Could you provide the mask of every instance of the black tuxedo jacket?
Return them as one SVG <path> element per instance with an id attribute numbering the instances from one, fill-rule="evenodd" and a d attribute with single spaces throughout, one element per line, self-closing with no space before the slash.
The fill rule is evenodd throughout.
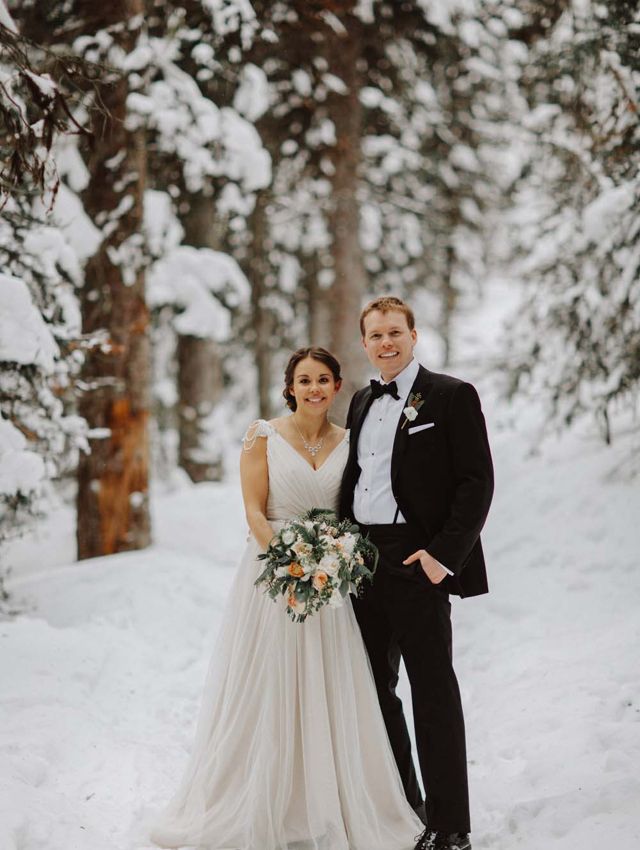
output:
<path id="1" fill-rule="evenodd" d="M 423 548 L 454 573 L 440 585 L 450 593 L 466 597 L 488 592 L 486 572 L 480 536 L 491 502 L 493 491 L 493 469 L 485 422 L 477 392 L 472 385 L 450 376 L 431 372 L 421 366 L 411 392 L 421 394 L 424 401 L 415 419 L 402 426 L 406 416 L 401 415 L 396 433 L 392 456 L 391 475 L 393 493 L 406 522 L 425 536 Z M 360 472 L 357 457 L 357 446 L 361 428 L 372 401 L 371 387 L 367 387 L 355 392 L 348 412 L 347 425 L 350 430 L 350 451 L 342 482 L 340 501 L 340 516 L 353 518 L 352 508 L 354 491 Z M 412 433 L 410 429 L 433 422 L 431 427 Z"/>

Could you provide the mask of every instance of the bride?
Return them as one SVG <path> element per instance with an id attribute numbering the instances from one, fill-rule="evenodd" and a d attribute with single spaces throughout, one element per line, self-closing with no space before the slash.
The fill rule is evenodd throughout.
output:
<path id="1" fill-rule="evenodd" d="M 193 750 L 178 790 L 150 834 L 155 844 L 167 848 L 190 846 L 214 850 L 410 850 L 423 827 L 405 797 L 380 711 L 370 668 L 350 600 L 341 608 L 324 607 L 301 624 L 290 621 L 282 599 L 274 601 L 253 585 L 263 566 L 257 557 L 284 522 L 314 507 L 336 508 L 341 477 L 348 453 L 348 433 L 328 421 L 328 411 L 340 387 L 340 364 L 322 348 L 302 348 L 293 354 L 286 369 L 284 396 L 292 415 L 252 424 L 245 436 L 240 465 L 243 499 L 251 534 L 235 579 L 206 682 Z"/>

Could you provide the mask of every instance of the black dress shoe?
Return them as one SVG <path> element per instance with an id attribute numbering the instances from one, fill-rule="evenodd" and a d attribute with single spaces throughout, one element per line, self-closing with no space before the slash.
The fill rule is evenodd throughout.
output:
<path id="1" fill-rule="evenodd" d="M 414 850 L 432 850 L 437 833 L 431 830 L 427 827 L 420 836 L 417 837 L 416 842 L 417 840 Z"/>
<path id="2" fill-rule="evenodd" d="M 437 832 L 433 846 L 433 850 L 471 850 L 471 842 L 468 834 L 464 833 L 448 833 Z"/>
<path id="3" fill-rule="evenodd" d="M 418 838 L 414 850 L 472 850 L 470 839 L 468 834 L 464 833 L 447 833 L 432 831 L 427 828 Z"/>

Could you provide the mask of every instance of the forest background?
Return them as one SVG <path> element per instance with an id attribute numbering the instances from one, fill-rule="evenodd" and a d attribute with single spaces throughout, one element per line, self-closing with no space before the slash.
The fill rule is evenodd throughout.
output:
<path id="1" fill-rule="evenodd" d="M 547 404 L 550 427 L 566 427 L 583 415 L 594 417 L 605 440 L 611 440 L 611 410 L 636 410 L 640 372 L 638 114 L 640 20 L 632 2 L 514 2 L 467 0 L 404 2 L 288 2 L 122 0 L 99 9 L 94 3 L 24 0 L 3 5 L 0 104 L 2 115 L 0 345 L 0 541 L 16 533 L 61 492 L 76 500 L 79 558 L 143 547 L 150 541 L 148 474 L 166 478 L 178 465 L 195 481 L 222 479 L 226 448 L 256 414 L 268 418 L 280 409 L 281 374 L 289 351 L 303 344 L 328 346 L 345 365 L 343 405 L 368 374 L 357 330 L 357 314 L 368 297 L 390 291 L 410 301 L 431 344 L 431 368 L 458 369 L 451 325 L 493 296 L 492 281 L 509 280 L 515 308 L 501 351 L 491 364 L 504 394 L 527 393 Z"/>
<path id="2" fill-rule="evenodd" d="M 405 298 L 416 310 L 421 362 L 475 382 L 483 400 L 496 462 L 497 496 L 485 533 L 492 593 L 473 607 L 456 605 L 456 656 L 469 724 L 475 847 L 594 849 L 606 842 L 635 847 L 640 842 L 637 707 L 639 450 L 640 312 L 640 13 L 632 0 L 319 0 L 263 3 L 246 0 L 0 0 L 0 638 L 0 844 L 14 850 L 122 850 L 145 845 L 139 830 L 147 807 L 166 801 L 189 743 L 207 657 L 245 530 L 237 478 L 240 438 L 251 419 L 282 414 L 282 375 L 290 350 L 310 343 L 328 346 L 342 361 L 346 385 L 334 414 L 340 423 L 351 391 L 370 377 L 358 334 L 358 313 L 368 298 L 389 292 Z"/>

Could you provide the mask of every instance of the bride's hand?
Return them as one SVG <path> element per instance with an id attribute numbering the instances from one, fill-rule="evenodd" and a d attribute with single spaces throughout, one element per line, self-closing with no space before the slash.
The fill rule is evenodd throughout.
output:
<path id="1" fill-rule="evenodd" d="M 415 552 L 402 562 L 405 566 L 419 560 L 423 570 L 429 579 L 434 584 L 439 584 L 448 575 L 445 569 L 430 555 L 423 548 Z"/>

